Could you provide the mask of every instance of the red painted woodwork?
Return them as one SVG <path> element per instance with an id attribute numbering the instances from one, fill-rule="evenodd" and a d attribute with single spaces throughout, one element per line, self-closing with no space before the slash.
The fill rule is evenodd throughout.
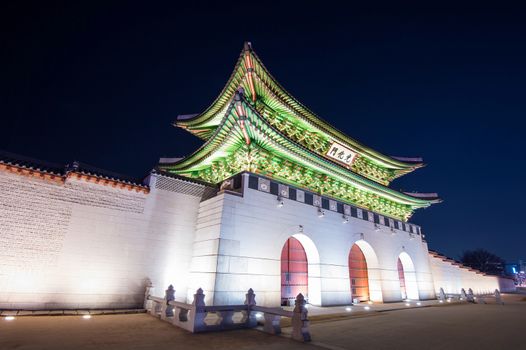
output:
<path id="1" fill-rule="evenodd" d="M 364 255 L 362 251 L 358 246 L 359 245 L 354 244 L 351 249 L 348 262 L 349 266 L 349 273 L 351 285 L 351 291 L 352 299 L 357 299 L 360 301 L 369 301 L 369 291 L 368 278 L 367 263 Z"/>
<path id="2" fill-rule="evenodd" d="M 405 278 L 403 265 L 400 259 L 398 259 L 397 268 L 398 266 L 398 273 L 400 284 L 400 288 L 402 296 L 402 299 L 406 299 L 407 297 L 405 281 Z"/>
<path id="3" fill-rule="evenodd" d="M 282 305 L 287 305 L 294 300 L 299 293 L 302 293 L 307 299 L 308 295 L 308 263 L 305 251 L 301 243 L 295 238 L 292 237 L 287 240 L 282 250 L 281 259 L 281 301 Z"/>

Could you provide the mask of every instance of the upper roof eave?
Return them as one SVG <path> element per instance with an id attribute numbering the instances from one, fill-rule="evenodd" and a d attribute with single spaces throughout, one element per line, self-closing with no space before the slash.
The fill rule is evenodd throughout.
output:
<path id="1" fill-rule="evenodd" d="M 229 116 L 233 108 L 234 101 L 232 101 L 228 109 L 228 111 L 223 118 L 222 127 L 216 129 L 212 136 L 198 149 L 189 156 L 178 161 L 169 163 L 159 164 L 159 168 L 174 166 L 184 166 L 185 163 L 189 165 L 192 159 L 199 156 L 199 162 L 209 157 L 210 153 L 207 155 L 202 153 L 207 151 L 213 144 L 223 144 L 216 139 L 224 127 L 224 122 Z M 358 178 L 361 186 L 369 187 L 373 191 L 379 191 L 385 193 L 386 196 L 400 196 L 406 200 L 410 198 L 418 202 L 414 202 L 415 207 L 426 207 L 436 202 L 416 197 L 403 192 L 400 192 L 371 180 L 353 172 L 349 173 Z M 308 153 L 311 153 L 313 157 L 321 160 L 326 163 L 330 164 L 335 167 L 341 168 L 342 167 L 338 164 L 322 157 L 289 140 L 289 142 L 294 144 L 301 149 Z M 282 134 L 267 122 L 265 118 L 260 117 L 261 121 L 271 129 L 278 134 Z M 259 115 L 246 101 L 243 97 L 243 102 L 245 103 L 247 108 L 257 115 Z M 419 201 L 420 205 L 416 205 Z"/>
<path id="2" fill-rule="evenodd" d="M 424 166 L 421 158 L 392 157 L 381 153 L 371 148 L 348 136 L 318 116 L 291 95 L 272 75 L 252 48 L 250 43 L 245 43 L 244 47 L 240 54 L 239 58 L 229 79 L 219 95 L 209 107 L 201 113 L 197 114 L 179 115 L 173 123 L 174 126 L 183 128 L 195 135 L 201 138 L 206 138 L 200 136 L 199 132 L 194 132 L 191 128 L 200 128 L 202 124 L 213 117 L 210 116 L 199 123 L 199 120 L 214 110 L 220 111 L 223 107 L 215 105 L 219 103 L 227 103 L 233 96 L 235 89 L 230 88 L 232 96 L 226 98 L 222 98 L 229 88 L 235 77 L 238 70 L 242 68 L 243 59 L 243 55 L 248 51 L 254 59 L 261 67 L 264 72 L 279 89 L 290 99 L 304 111 L 298 113 L 315 125 L 320 131 L 324 132 L 333 137 L 338 138 L 338 141 L 348 144 L 364 155 L 374 160 L 381 162 L 386 166 L 400 172 L 400 176 Z"/>

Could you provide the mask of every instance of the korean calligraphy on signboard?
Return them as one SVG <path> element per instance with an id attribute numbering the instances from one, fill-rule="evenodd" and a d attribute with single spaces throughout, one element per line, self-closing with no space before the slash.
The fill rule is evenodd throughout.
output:
<path id="1" fill-rule="evenodd" d="M 333 142 L 326 155 L 330 158 L 343 163 L 347 165 L 351 165 L 355 158 L 357 154 L 353 151 L 346 147 L 336 142 Z"/>

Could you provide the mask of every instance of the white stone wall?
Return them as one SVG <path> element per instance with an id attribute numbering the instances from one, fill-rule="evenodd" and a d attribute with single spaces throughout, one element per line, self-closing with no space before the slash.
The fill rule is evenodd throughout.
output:
<path id="1" fill-rule="evenodd" d="M 499 277 L 495 276 L 486 276 L 452 264 L 437 257 L 429 255 L 429 258 L 433 275 L 435 290 L 437 295 L 442 287 L 445 293 L 459 294 L 464 287 L 466 293 L 470 287 L 475 294 L 480 294 L 493 293 L 496 289 L 500 289 L 499 282 Z"/>
<path id="2" fill-rule="evenodd" d="M 471 288 L 477 293 L 491 292 L 499 287 L 497 278 L 483 276 L 451 265 L 429 255 L 427 245 L 418 235 L 380 225 L 376 230 L 374 223 L 352 217 L 345 224 L 341 213 L 325 210 L 325 217 L 319 217 L 315 206 L 283 198 L 284 206 L 278 207 L 277 196 L 248 188 L 245 174 L 243 195 L 224 193 L 203 201 L 205 186 L 154 174 L 148 180 L 151 190 L 148 194 L 70 179 L 65 185 L 0 171 L 0 309 L 121 308 L 141 307 L 147 280 L 153 281 L 155 295 L 161 296 L 168 285 L 173 284 L 177 290 L 176 299 L 189 302 L 198 287 L 204 288 L 207 304 L 238 304 L 243 302 L 248 288 L 254 288 L 258 305 L 275 306 L 280 305 L 281 285 L 281 251 L 286 240 L 292 236 L 300 240 L 307 253 L 309 274 L 309 301 L 317 306 L 350 304 L 351 300 L 348 260 L 350 249 L 355 242 L 362 249 L 368 264 L 370 297 L 374 301 L 392 302 L 402 300 L 397 265 L 398 257 L 403 260 L 409 299 L 432 299 L 442 286 L 447 293 L 459 293 L 461 288 Z"/>
<path id="3" fill-rule="evenodd" d="M 170 282 L 176 286 L 185 298 L 197 210 L 204 187 L 179 180 L 163 177 L 164 189 L 157 188 L 156 183 L 161 177 L 153 174 L 150 179 L 151 192 L 147 194 L 76 180 L 68 179 L 65 185 L 5 172 L 0 173 L 0 308 L 52 309 L 57 308 L 123 308 L 138 307 L 142 305 L 146 280 L 150 279 L 156 288 L 156 294 L 161 294 Z M 167 188 L 166 183 L 171 183 L 173 188 Z"/>
<path id="4" fill-rule="evenodd" d="M 393 233 L 386 226 L 375 232 L 373 222 L 350 218 L 347 224 L 343 224 L 342 215 L 328 210 L 323 218 L 318 217 L 316 207 L 283 198 L 284 205 L 279 208 L 276 196 L 248 188 L 245 180 L 244 195 L 223 194 L 201 204 L 196 235 L 194 255 L 192 262 L 192 288 L 203 287 L 207 303 L 222 304 L 234 304 L 243 302 L 246 291 L 251 287 L 256 291 L 258 304 L 273 306 L 280 305 L 280 260 L 282 247 L 288 238 L 293 236 L 301 241 L 306 251 L 309 262 L 309 298 L 311 303 L 319 305 L 338 305 L 351 303 L 348 257 L 351 247 L 356 242 L 371 249 L 363 249 L 370 268 L 369 278 L 372 299 L 378 301 L 399 301 L 401 297 L 397 268 L 398 257 L 405 251 L 414 263 L 414 271 L 410 271 L 420 299 L 427 299 L 435 297 L 426 244 L 416 234 L 413 239 L 407 232 L 397 230 Z M 368 250 L 376 256 L 376 261 L 369 261 Z"/>

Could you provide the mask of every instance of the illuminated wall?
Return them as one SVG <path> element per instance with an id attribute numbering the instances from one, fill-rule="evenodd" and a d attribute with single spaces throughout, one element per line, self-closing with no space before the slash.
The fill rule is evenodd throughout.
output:
<path id="1" fill-rule="evenodd" d="M 169 283 L 176 284 L 182 298 L 186 296 L 186 288 L 197 210 L 203 188 L 183 181 L 154 175 L 150 180 L 151 190 L 148 194 L 70 179 L 64 184 L 42 180 L 5 172 L 0 172 L 0 268 L 0 308 L 52 309 L 57 308 L 125 308 L 142 306 L 146 281 L 150 278 L 160 294 Z"/>
<path id="2" fill-rule="evenodd" d="M 225 193 L 201 203 L 197 226 L 191 270 L 192 290 L 203 287 L 206 302 L 218 305 L 243 303 L 248 288 L 254 288 L 258 305 L 279 306 L 281 297 L 281 255 L 284 244 L 291 237 L 298 239 L 304 247 L 308 263 L 308 284 L 309 302 L 315 305 L 336 305 L 349 304 L 351 300 L 349 273 L 349 254 L 353 245 L 357 243 L 367 259 L 370 297 L 372 301 L 400 301 L 401 296 L 397 265 L 400 254 L 405 252 L 415 265 L 412 274 L 420 299 L 430 299 L 435 297 L 433 282 L 429 264 L 427 246 L 419 236 L 397 229 L 393 232 L 386 226 L 376 229 L 373 222 L 352 218 L 347 223 L 343 223 L 342 214 L 328 211 L 321 218 L 315 206 L 283 198 L 283 207 L 278 204 L 277 196 L 248 188 L 247 174 L 245 174 L 244 196 Z"/>
<path id="3" fill-rule="evenodd" d="M 360 248 L 366 261 L 369 298 L 375 302 L 392 302 L 402 300 L 398 267 L 399 258 L 403 266 L 407 296 L 411 299 L 432 299 L 441 287 L 448 293 L 459 293 L 460 288 L 471 288 L 477 293 L 493 291 L 509 281 L 480 275 L 442 261 L 429 255 L 427 246 L 420 234 L 375 223 L 359 217 L 344 217 L 336 211 L 324 210 L 322 216 L 316 206 L 295 200 L 277 197 L 273 194 L 249 188 L 248 174 L 243 174 L 243 193 L 222 193 L 212 197 L 207 187 L 184 180 L 153 174 L 147 181 L 150 187 L 149 193 L 131 191 L 71 178 L 61 183 L 23 176 L 1 171 L 0 179 L 0 308 L 52 309 L 73 308 L 128 308 L 142 306 L 147 279 L 153 282 L 155 295 L 161 296 L 169 284 L 175 285 L 177 301 L 191 301 L 196 288 L 203 288 L 207 304 L 242 304 L 247 290 L 253 287 L 258 305 L 279 306 L 281 302 L 281 264 L 283 246 L 292 237 L 299 241 L 305 252 L 307 263 L 308 301 L 315 305 L 345 305 L 351 302 L 351 285 L 349 277 L 349 255 L 354 244 Z"/>
<path id="4" fill-rule="evenodd" d="M 515 290 L 512 280 L 507 279 L 494 276 L 487 276 L 453 264 L 451 262 L 445 261 L 440 257 L 436 257 L 430 254 L 429 258 L 432 270 L 435 289 L 436 293 L 439 293 L 441 287 L 447 293 L 460 294 L 462 287 L 467 292 L 470 287 L 475 294 L 492 293 L 497 289 L 505 292 Z"/>

